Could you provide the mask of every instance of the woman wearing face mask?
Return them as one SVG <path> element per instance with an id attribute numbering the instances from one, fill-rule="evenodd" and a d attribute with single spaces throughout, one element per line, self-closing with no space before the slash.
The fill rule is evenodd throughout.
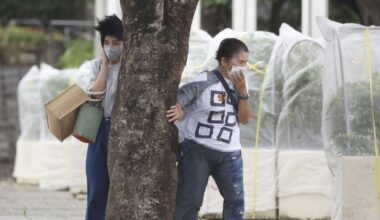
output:
<path id="1" fill-rule="evenodd" d="M 177 96 L 177 104 L 169 109 L 166 116 L 169 121 L 177 124 L 182 141 L 179 146 L 178 152 L 178 182 L 176 199 L 175 220 L 196 220 L 198 216 L 198 211 L 201 206 L 205 189 L 210 175 L 212 176 L 218 186 L 220 192 L 224 199 L 223 214 L 223 220 L 239 220 L 243 219 L 244 208 L 243 169 L 241 154 L 239 123 L 246 124 L 251 116 L 251 111 L 244 73 L 248 60 L 248 48 L 243 42 L 234 38 L 229 38 L 222 41 L 216 54 L 216 58 L 219 64 L 218 68 L 212 71 L 207 71 L 200 74 L 191 82 L 181 87 Z"/>
<path id="2" fill-rule="evenodd" d="M 100 34 L 100 38 L 103 51 L 101 58 L 95 59 L 91 64 L 92 75 L 89 88 L 90 92 L 106 92 L 101 96 L 96 96 L 96 98 L 102 98 L 102 105 L 104 112 L 104 117 L 95 142 L 94 144 L 89 144 L 87 152 L 86 164 L 87 186 L 88 197 L 87 198 L 87 205 L 86 220 L 104 220 L 109 186 L 109 179 L 107 167 L 107 156 L 108 140 L 110 128 L 110 119 L 115 97 L 119 70 L 120 68 L 121 55 L 123 48 L 123 26 L 121 20 L 115 15 L 107 16 L 102 20 L 98 20 L 98 24 L 95 28 Z"/>

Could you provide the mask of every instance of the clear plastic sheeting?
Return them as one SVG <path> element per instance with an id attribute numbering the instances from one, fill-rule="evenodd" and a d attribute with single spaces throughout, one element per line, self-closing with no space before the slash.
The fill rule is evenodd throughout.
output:
<path id="1" fill-rule="evenodd" d="M 336 169 L 336 164 L 340 156 L 354 156 L 375 155 L 375 139 L 378 146 L 379 144 L 379 132 L 375 133 L 375 129 L 379 130 L 380 124 L 380 38 L 380 27 L 371 27 L 367 28 L 363 26 L 355 24 L 345 24 L 343 25 L 321 18 L 317 20 L 321 31 L 328 42 L 325 61 L 326 73 L 323 82 L 324 107 L 323 112 L 323 127 L 324 145 L 332 171 L 335 173 Z"/>
<path id="2" fill-rule="evenodd" d="M 39 188 L 49 190 L 57 190 L 69 188 L 73 192 L 86 192 L 85 165 L 85 160 L 87 145 L 73 139 L 62 143 L 55 141 L 37 141 L 23 140 L 19 139 L 16 144 L 16 157 L 13 175 L 18 183 L 27 184 L 35 184 L 39 186 Z"/>
<path id="3" fill-rule="evenodd" d="M 250 98 L 250 102 L 253 113 L 250 120 L 250 123 L 241 127 L 241 142 L 244 147 L 254 147 L 256 139 L 256 135 L 255 133 L 257 124 L 259 103 L 261 91 L 261 86 L 266 74 L 266 69 L 272 53 L 277 38 L 274 34 L 266 32 L 259 32 L 248 32 L 240 35 L 237 37 L 247 44 L 250 52 L 248 62 L 249 60 L 249 65 L 245 75 L 248 83 L 248 91 Z M 261 131 L 261 135 L 263 140 L 267 139 L 269 135 L 269 130 L 265 130 L 264 125 Z M 259 147 L 265 147 L 264 143 Z"/>
<path id="4" fill-rule="evenodd" d="M 260 95 L 255 97 L 257 100 L 251 100 L 255 106 L 252 106 L 254 112 L 253 113 L 257 119 L 254 123 L 252 130 L 250 132 L 254 137 L 255 148 L 264 148 L 274 150 L 276 143 L 276 127 L 279 114 L 281 109 L 282 97 L 283 77 L 281 73 L 282 63 L 282 59 L 284 52 L 283 40 L 280 36 L 275 43 L 269 60 L 265 70 L 265 76 L 260 87 Z"/>
<path id="5" fill-rule="evenodd" d="M 300 219 L 318 219 L 330 217 L 332 188 L 332 179 L 323 149 L 321 130 L 322 100 L 322 85 L 323 65 L 321 61 L 323 54 L 323 45 L 316 40 L 302 34 L 284 23 L 280 29 L 279 42 L 269 64 L 266 81 L 263 88 L 263 103 L 272 107 L 269 109 L 276 121 L 275 138 L 275 174 L 277 205 L 280 217 L 284 217 Z M 262 111 L 266 113 L 266 107 Z M 314 204 L 313 206 L 304 204 Z"/>
<path id="6" fill-rule="evenodd" d="M 189 40 L 189 50 L 186 65 L 182 74 L 181 84 L 184 84 L 192 79 L 201 72 L 203 71 L 208 60 L 208 51 L 209 45 L 212 39 L 212 37 L 206 32 L 202 30 L 196 29 L 191 29 Z"/>
<path id="7" fill-rule="evenodd" d="M 323 111 L 322 120 L 323 142 L 327 157 L 330 169 L 334 175 L 334 187 L 336 193 L 334 203 L 334 208 L 331 219 L 337 220 L 342 219 L 340 208 L 342 204 L 341 197 L 338 193 L 345 184 L 341 178 L 340 161 L 343 156 L 378 156 L 380 117 L 380 27 L 367 27 L 356 24 L 340 24 L 321 17 L 320 16 L 317 20 L 320 30 L 327 42 L 325 53 L 325 73 L 323 79 Z M 375 167 L 377 175 L 379 174 L 380 168 L 377 162 Z M 377 176 L 376 188 L 380 188 L 380 184 L 379 180 L 380 176 Z"/>
<path id="8" fill-rule="evenodd" d="M 21 133 L 19 139 L 26 140 L 34 141 L 39 140 L 40 134 L 40 106 L 35 103 L 40 103 L 41 98 L 39 95 L 39 89 L 40 87 L 39 82 L 40 76 L 40 72 L 37 66 L 33 66 L 25 75 L 20 82 L 18 86 L 18 103 L 19 115 L 20 127 Z"/>
<path id="9" fill-rule="evenodd" d="M 281 36 L 284 40 L 283 45 L 286 49 L 283 59 L 281 71 L 283 80 L 281 112 L 278 119 L 276 145 L 279 150 L 283 150 L 287 149 L 292 150 L 323 150 L 321 130 L 322 94 L 322 65 L 319 59 L 323 52 L 322 46 L 314 40 L 310 39 L 289 27 L 284 24 L 280 30 Z"/>
<path id="10" fill-rule="evenodd" d="M 16 144 L 16 153 L 15 166 L 13 175 L 18 183 L 25 183 L 38 184 L 40 188 L 52 190 L 69 188 L 76 192 L 86 190 L 85 173 L 84 161 L 86 153 L 87 145 L 78 141 L 73 138 L 69 138 L 62 143 L 55 139 L 48 130 L 44 105 L 48 101 L 52 99 L 65 89 L 75 82 L 83 88 L 88 87 L 90 76 L 89 62 L 85 62 L 79 69 L 58 70 L 46 64 L 41 64 L 40 68 L 33 66 L 23 78 L 18 85 L 18 99 L 20 120 L 21 134 Z"/>

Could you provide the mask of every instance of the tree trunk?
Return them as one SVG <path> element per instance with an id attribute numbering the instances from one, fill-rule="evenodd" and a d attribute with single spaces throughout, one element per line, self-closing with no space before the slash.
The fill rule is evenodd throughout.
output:
<path id="1" fill-rule="evenodd" d="M 166 121 L 165 111 L 176 102 L 176 96 L 181 74 L 187 59 L 189 34 L 193 16 L 198 0 L 153 0 L 149 1 L 135 0 L 121 0 L 124 28 L 124 43 L 125 47 L 123 59 L 118 81 L 117 97 L 115 101 L 109 144 L 108 163 L 110 179 L 110 188 L 107 209 L 107 219 L 116 220 L 140 220 L 144 219 L 171 220 L 173 216 L 176 188 L 176 172 L 174 148 L 177 144 L 177 129 Z"/>
<path id="2" fill-rule="evenodd" d="M 361 17 L 363 25 L 375 25 L 379 26 L 380 24 L 380 0 L 356 0 L 357 5 L 360 12 Z"/>

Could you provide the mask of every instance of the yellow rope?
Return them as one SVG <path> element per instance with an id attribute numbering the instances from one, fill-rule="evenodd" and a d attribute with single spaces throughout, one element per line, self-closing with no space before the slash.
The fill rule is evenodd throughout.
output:
<path id="1" fill-rule="evenodd" d="M 365 30 L 365 43 L 367 60 L 368 70 L 368 74 L 370 90 L 370 99 L 371 103 L 372 121 L 373 131 L 374 151 L 376 164 L 377 184 L 378 190 L 377 188 L 378 194 L 378 206 L 380 212 L 380 161 L 378 155 L 377 134 L 377 130 L 375 117 L 374 108 L 375 110 L 374 103 L 373 92 L 372 71 L 372 57 L 370 49 L 371 49 L 371 43 L 369 34 L 369 30 L 368 26 Z"/>
<path id="2" fill-rule="evenodd" d="M 261 119 L 262 105 L 264 90 L 264 83 L 262 83 L 261 86 L 260 90 L 259 103 L 257 117 L 255 143 L 253 155 L 253 187 L 254 185 L 253 194 L 253 213 L 252 211 L 253 216 L 251 217 L 255 218 L 256 216 L 256 209 L 257 179 L 257 167 L 258 151 L 259 141 L 260 131 Z M 263 74 L 265 78 L 265 76 L 267 72 L 267 66 L 264 71 L 261 71 L 257 69 L 257 65 L 258 65 L 265 62 L 260 61 L 253 65 L 249 65 L 249 68 L 254 70 L 259 73 Z"/>
<path id="3" fill-rule="evenodd" d="M 265 69 L 263 70 L 262 70 L 257 67 L 261 64 L 265 65 L 265 62 L 261 61 L 259 61 L 254 64 L 252 64 L 248 63 L 247 65 L 250 70 L 254 70 L 256 72 L 260 74 L 265 75 L 266 71 L 265 73 Z"/>

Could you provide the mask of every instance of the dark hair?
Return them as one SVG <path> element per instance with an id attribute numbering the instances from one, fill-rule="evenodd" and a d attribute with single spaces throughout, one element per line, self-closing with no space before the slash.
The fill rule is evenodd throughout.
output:
<path id="1" fill-rule="evenodd" d="M 100 33 L 101 41 L 101 45 L 103 46 L 106 35 L 115 37 L 121 40 L 123 39 L 123 25 L 121 20 L 114 14 L 112 15 L 103 17 L 105 18 L 101 20 L 97 19 L 98 23 L 94 28 L 96 30 Z"/>
<path id="2" fill-rule="evenodd" d="M 230 59 L 234 56 L 233 55 L 241 51 L 249 52 L 248 47 L 241 41 L 235 38 L 227 38 L 223 40 L 222 40 L 216 53 L 216 59 L 219 63 L 220 65 L 222 57 L 224 57 L 228 59 Z"/>

